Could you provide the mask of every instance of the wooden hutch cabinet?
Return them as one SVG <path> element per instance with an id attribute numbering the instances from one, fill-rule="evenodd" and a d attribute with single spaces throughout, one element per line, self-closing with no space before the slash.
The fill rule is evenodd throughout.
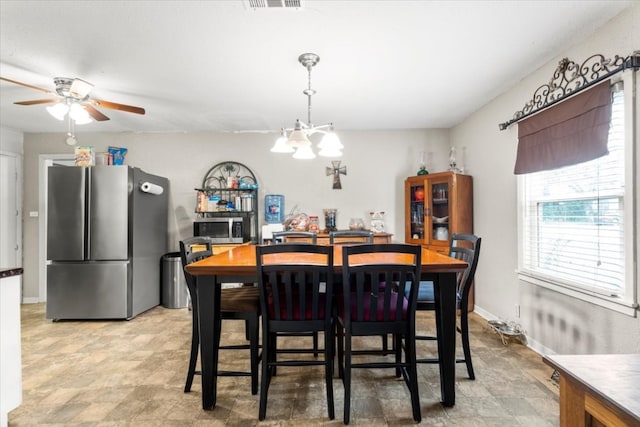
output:
<path id="1" fill-rule="evenodd" d="M 405 239 L 406 243 L 420 244 L 432 250 L 445 254 L 449 253 L 449 239 L 453 233 L 473 233 L 473 191 L 472 176 L 448 172 L 443 172 L 407 178 L 405 182 Z"/>
<path id="2" fill-rule="evenodd" d="M 447 171 L 419 176 L 408 177 L 405 181 L 405 239 L 407 243 L 419 244 L 431 250 L 448 255 L 449 251 L 449 239 L 453 233 L 473 233 L 473 189 L 471 176 Z M 474 308 L 474 292 L 473 284 L 469 294 L 468 311 L 472 312 Z"/>

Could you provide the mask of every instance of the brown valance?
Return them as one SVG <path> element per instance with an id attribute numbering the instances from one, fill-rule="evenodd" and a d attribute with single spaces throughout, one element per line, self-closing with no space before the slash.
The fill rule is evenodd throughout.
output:
<path id="1" fill-rule="evenodd" d="M 611 115 L 611 98 L 610 81 L 606 80 L 596 86 L 547 109 L 518 123 L 518 148 L 514 174 L 522 174 L 554 169 L 587 161 L 608 154 L 607 144 Z"/>

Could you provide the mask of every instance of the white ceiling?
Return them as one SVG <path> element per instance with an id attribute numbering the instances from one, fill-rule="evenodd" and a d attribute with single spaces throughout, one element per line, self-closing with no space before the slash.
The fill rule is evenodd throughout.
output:
<path id="1" fill-rule="evenodd" d="M 146 116 L 101 108 L 111 120 L 76 127 L 76 132 L 122 132 L 272 131 L 293 126 L 296 117 L 306 121 L 308 101 L 301 91 L 307 87 L 307 72 L 296 60 L 302 52 L 315 52 L 322 58 L 312 72 L 312 87 L 318 92 L 312 99 L 312 118 L 315 125 L 333 121 L 337 131 L 451 127 L 533 71 L 584 38 L 636 1 L 335 1 L 303 0 L 301 9 L 268 8 L 254 11 L 243 0 L 213 1 L 0 1 L 0 72 L 1 76 L 53 90 L 53 76 L 78 77 L 95 84 L 91 97 L 146 108 Z M 20 106 L 12 102 L 49 97 L 41 92 L 1 81 L 0 86 L 0 125 L 26 132 L 66 132 L 66 124 L 49 116 L 44 105 Z"/>

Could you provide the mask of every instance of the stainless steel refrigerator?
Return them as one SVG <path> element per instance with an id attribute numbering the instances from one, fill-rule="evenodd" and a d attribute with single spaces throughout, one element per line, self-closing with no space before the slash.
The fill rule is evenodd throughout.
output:
<path id="1" fill-rule="evenodd" d="M 159 304 L 160 300 L 160 259 L 167 249 L 168 182 L 166 178 L 147 174 L 138 168 L 127 166 L 101 166 L 85 167 L 52 166 L 48 168 L 47 229 L 47 292 L 46 315 L 47 319 L 129 319 Z"/>

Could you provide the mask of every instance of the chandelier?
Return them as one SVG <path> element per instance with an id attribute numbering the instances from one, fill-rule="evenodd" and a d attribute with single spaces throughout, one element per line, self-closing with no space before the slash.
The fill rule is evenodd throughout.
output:
<path id="1" fill-rule="evenodd" d="M 299 56 L 298 61 L 308 70 L 308 87 L 302 92 L 307 96 L 308 102 L 307 124 L 297 119 L 293 128 L 285 128 L 281 129 L 281 134 L 277 139 L 270 151 L 276 153 L 294 153 L 292 158 L 301 159 L 314 159 L 316 156 L 312 148 L 312 143 L 309 137 L 314 134 L 318 133 L 323 135 L 322 139 L 318 146 L 319 150 L 318 155 L 328 157 L 341 157 L 343 146 L 338 137 L 334 132 L 332 123 L 318 126 L 313 125 L 311 119 L 311 98 L 316 92 L 311 87 L 311 70 L 320 60 L 319 56 L 313 53 L 304 53 Z"/>

